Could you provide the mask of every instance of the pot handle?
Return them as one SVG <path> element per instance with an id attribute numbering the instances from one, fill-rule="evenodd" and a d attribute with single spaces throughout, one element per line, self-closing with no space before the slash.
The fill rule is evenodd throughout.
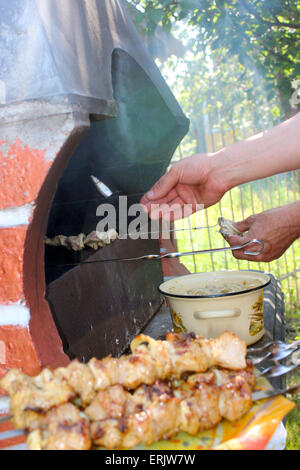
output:
<path id="1" fill-rule="evenodd" d="M 237 308 L 233 309 L 224 310 L 216 311 L 195 311 L 193 315 L 195 319 L 200 320 L 206 319 L 223 318 L 232 318 L 239 317 L 241 314 L 241 310 Z"/>

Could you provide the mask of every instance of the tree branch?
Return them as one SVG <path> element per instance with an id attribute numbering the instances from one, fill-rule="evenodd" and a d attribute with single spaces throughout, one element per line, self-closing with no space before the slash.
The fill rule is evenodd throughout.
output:
<path id="1" fill-rule="evenodd" d="M 277 16 L 274 17 L 275 21 L 274 22 L 267 20 L 266 20 L 260 16 L 254 8 L 244 0 L 240 0 L 245 9 L 259 21 L 259 22 L 268 26 L 274 26 L 287 28 L 294 29 L 300 29 L 300 24 L 282 22 L 278 20 Z"/>

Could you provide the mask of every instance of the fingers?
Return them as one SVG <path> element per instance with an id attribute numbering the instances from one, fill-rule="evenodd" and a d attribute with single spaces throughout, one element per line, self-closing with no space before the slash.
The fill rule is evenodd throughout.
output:
<path id="1" fill-rule="evenodd" d="M 166 221 L 170 221 L 179 220 L 189 216 L 194 212 L 192 204 L 188 205 L 184 204 L 181 198 L 177 197 L 169 203 L 161 204 L 155 204 L 151 205 L 149 214 L 152 220 L 156 220 L 160 218 Z"/>
<path id="2" fill-rule="evenodd" d="M 165 204 L 169 204 L 173 202 L 177 197 L 177 193 L 175 189 L 173 189 L 168 193 L 166 197 L 155 200 L 149 200 L 146 193 L 141 200 L 141 204 L 145 205 L 149 213 L 151 210 L 151 206 L 154 207 Z"/>
<path id="3" fill-rule="evenodd" d="M 142 197 L 141 202 L 148 212 L 151 219 L 154 220 L 161 218 L 168 221 L 178 220 L 183 218 L 183 216 L 191 215 L 192 211 L 186 214 L 186 208 L 184 208 L 184 200 L 180 197 L 178 195 L 176 187 L 177 187 L 179 180 L 178 172 L 175 165 L 171 170 L 158 180 L 158 182 Z"/>
<path id="4" fill-rule="evenodd" d="M 253 222 L 253 217 L 251 216 L 241 221 L 237 222 L 234 223 L 235 228 L 241 232 L 244 232 L 249 230 Z"/>
<path id="5" fill-rule="evenodd" d="M 174 198 L 175 188 L 179 180 L 178 173 L 176 169 L 176 165 L 171 168 L 169 172 L 162 176 L 149 191 L 145 194 L 141 200 L 141 203 L 147 206 L 151 203 L 159 203 L 168 202 Z"/>
<path id="6" fill-rule="evenodd" d="M 256 243 L 254 243 L 243 249 L 233 250 L 232 253 L 235 258 L 241 260 L 254 261 L 258 262 L 261 261 L 265 261 L 264 257 L 264 253 L 263 253 L 259 255 L 251 255 L 245 254 L 244 250 L 249 251 L 253 251 L 253 252 L 262 250 L 261 249 L 261 245 Z M 235 235 L 233 236 L 224 237 L 231 247 L 232 246 L 240 246 L 246 243 L 252 239 L 254 237 L 243 237 Z"/>
<path id="7" fill-rule="evenodd" d="M 224 236 L 224 237 L 230 246 L 240 246 L 252 239 L 248 232 L 247 236 L 231 235 L 233 236 Z M 245 232 L 249 231 L 253 222 L 253 217 L 251 216 L 246 219 L 234 223 L 234 227 L 240 232 Z M 241 260 L 255 261 L 259 261 L 258 257 L 261 256 L 249 255 L 245 254 L 243 249 L 239 250 L 233 250 L 232 253 L 235 258 Z M 253 244 L 253 249 L 251 245 L 251 247 L 245 249 L 248 250 L 254 251 L 258 248 Z"/>
<path id="8" fill-rule="evenodd" d="M 231 247 L 232 246 L 239 246 L 246 242 L 247 240 L 243 239 L 245 238 L 237 235 L 232 235 L 234 236 L 226 236 L 224 237 Z M 233 256 L 237 258 L 238 259 L 246 259 L 243 250 L 233 250 L 232 252 Z"/>
<path id="9" fill-rule="evenodd" d="M 148 212 L 151 219 L 156 220 L 158 219 L 168 212 L 170 212 L 173 205 L 178 205 L 183 206 L 183 202 L 178 196 L 176 190 L 171 190 L 166 197 L 154 201 L 150 201 L 146 200 L 145 195 L 141 202 L 144 206 L 145 210 Z"/>

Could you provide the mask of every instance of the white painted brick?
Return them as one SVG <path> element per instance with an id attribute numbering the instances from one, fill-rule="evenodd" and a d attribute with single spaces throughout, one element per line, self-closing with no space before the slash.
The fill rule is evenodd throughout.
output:
<path id="1" fill-rule="evenodd" d="M 5 414 L 9 412 L 9 397 L 5 396 L 0 396 L 0 415 L 3 414 Z"/>
<path id="2" fill-rule="evenodd" d="M 21 225 L 25 225 L 29 224 L 33 211 L 33 204 L 27 204 L 23 206 L 8 208 L 0 211 L 0 228 L 4 228 L 13 227 Z"/>
<path id="3" fill-rule="evenodd" d="M 30 316 L 30 312 L 28 308 L 24 305 L 17 303 L 16 304 L 4 305 L 0 305 L 0 326 L 16 326 L 27 327 L 29 324 Z"/>

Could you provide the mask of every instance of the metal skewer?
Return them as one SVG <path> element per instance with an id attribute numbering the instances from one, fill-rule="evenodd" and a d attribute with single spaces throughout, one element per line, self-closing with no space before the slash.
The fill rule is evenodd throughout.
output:
<path id="1" fill-rule="evenodd" d="M 124 257 L 120 258 L 104 259 L 86 261 L 75 263 L 66 263 L 62 264 L 54 265 L 55 267 L 60 266 L 75 266 L 85 264 L 90 264 L 108 262 L 121 262 L 128 261 L 151 260 L 161 260 L 165 258 L 170 258 L 174 259 L 179 257 L 186 256 L 219 252 L 226 251 L 242 250 L 248 246 L 256 243 L 260 245 L 261 249 L 257 251 L 244 251 L 244 254 L 253 256 L 257 256 L 263 253 L 264 249 L 264 245 L 263 242 L 257 239 L 253 239 L 241 245 L 224 247 L 220 248 L 215 248 L 203 250 L 187 252 L 174 252 L 163 254 L 152 254 L 144 255 L 136 257 Z"/>
<path id="2" fill-rule="evenodd" d="M 285 365 L 280 364 L 273 366 L 271 366 L 259 373 L 259 376 L 264 376 L 269 378 L 273 378 L 285 375 L 289 372 L 299 367 L 300 367 L 300 362 L 295 364 L 287 366 Z"/>
<path id="3" fill-rule="evenodd" d="M 274 389 L 266 390 L 256 391 L 252 393 L 252 400 L 255 401 L 262 399 L 263 399 L 280 395 L 291 394 L 296 394 L 300 392 L 300 384 L 283 389 Z"/>
<path id="4" fill-rule="evenodd" d="M 215 225 L 207 226 L 197 226 L 190 228 L 191 227 L 182 228 L 178 228 L 174 229 L 168 228 L 166 230 L 167 233 L 172 233 L 181 231 L 200 230 L 207 229 L 211 229 L 216 227 L 220 225 L 216 224 Z M 140 235 L 156 235 L 160 234 L 160 235 L 164 233 L 164 228 L 160 229 L 162 230 L 155 231 L 141 232 L 136 232 L 128 233 L 124 235 L 120 235 L 119 238 L 120 239 L 126 238 L 136 235 L 142 236 Z"/>
<path id="5" fill-rule="evenodd" d="M 269 342 L 261 347 L 257 348 L 249 348 L 247 352 L 251 355 L 262 352 L 267 351 L 268 351 L 274 354 L 282 352 L 296 347 L 300 347 L 300 340 L 296 340 L 289 344 L 282 342 L 284 341 L 276 340 L 278 341 L 273 341 Z"/>
<path id="6" fill-rule="evenodd" d="M 274 353 L 270 351 L 266 353 L 263 357 L 253 357 L 250 355 L 248 355 L 248 358 L 251 358 L 252 362 L 255 366 L 265 361 L 266 360 L 279 361 L 287 358 L 300 349 L 299 347 L 296 347 L 292 348 L 287 348 L 284 350 Z"/>

